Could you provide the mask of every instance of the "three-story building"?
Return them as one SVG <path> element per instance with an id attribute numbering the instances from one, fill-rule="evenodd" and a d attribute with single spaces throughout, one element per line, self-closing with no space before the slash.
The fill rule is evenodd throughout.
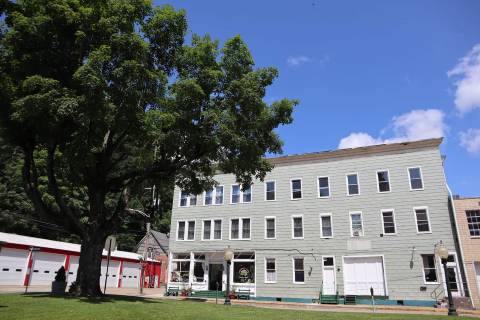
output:
<path id="1" fill-rule="evenodd" d="M 230 271 L 233 289 L 250 289 L 256 299 L 306 302 L 318 298 L 320 291 L 324 294 L 363 297 L 370 295 L 370 288 L 385 303 L 412 305 L 432 305 L 445 291 L 442 269 L 439 260 L 434 254 L 435 245 L 442 240 L 451 251 L 449 262 L 450 278 L 455 295 L 463 295 L 463 287 L 450 219 L 448 193 L 439 146 L 442 139 L 425 140 L 271 158 L 274 168 L 263 181 L 256 180 L 249 188 L 241 188 L 232 174 L 218 174 L 215 178 L 218 183 L 216 187 L 199 195 L 189 195 L 175 188 L 172 214 L 168 281 L 170 286 L 189 287 L 194 291 L 225 289 L 226 267 L 223 257 L 224 249 L 229 245 L 235 252 Z"/>

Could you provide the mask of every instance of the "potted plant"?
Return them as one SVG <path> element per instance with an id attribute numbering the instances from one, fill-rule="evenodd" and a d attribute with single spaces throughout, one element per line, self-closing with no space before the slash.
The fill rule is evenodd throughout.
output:
<path id="1" fill-rule="evenodd" d="M 55 281 L 52 282 L 52 285 L 51 290 L 53 295 L 64 295 L 65 293 L 66 288 L 67 284 L 66 279 L 66 275 L 65 270 L 63 266 L 61 266 L 57 273 L 55 277 Z"/>
<path id="2" fill-rule="evenodd" d="M 236 294 L 234 290 L 231 290 L 229 294 L 229 299 L 231 300 L 236 299 Z"/>

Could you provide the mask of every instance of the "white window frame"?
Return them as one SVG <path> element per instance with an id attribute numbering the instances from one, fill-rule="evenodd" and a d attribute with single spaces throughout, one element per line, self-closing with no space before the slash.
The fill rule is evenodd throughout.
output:
<path id="1" fill-rule="evenodd" d="M 397 235 L 398 231 L 397 226 L 395 215 L 395 211 L 392 207 L 392 209 L 381 209 L 380 211 L 381 215 L 381 219 L 383 234 L 385 236 L 392 236 Z M 385 226 L 383 218 L 383 213 L 386 212 L 392 212 L 392 216 L 394 225 L 395 231 L 394 233 L 386 233 L 385 230 Z"/>
<path id="2" fill-rule="evenodd" d="M 383 193 L 388 193 L 392 192 L 392 182 L 390 173 L 389 169 L 378 169 L 375 174 L 377 183 L 377 192 L 380 193 L 385 194 Z M 380 183 L 378 175 L 379 172 L 387 172 L 388 175 L 389 191 L 380 191 Z"/>
<path id="3" fill-rule="evenodd" d="M 186 200 L 186 204 L 185 206 L 181 206 L 182 194 L 183 191 L 180 189 L 179 195 L 178 206 L 180 208 L 184 208 L 189 207 L 191 206 L 190 201 L 192 194 L 188 194 Z M 196 195 L 197 199 L 196 206 L 198 205 L 198 195 Z"/>
<path id="4" fill-rule="evenodd" d="M 291 218 L 291 225 L 292 239 L 299 240 L 304 239 L 305 234 L 304 225 L 304 219 L 303 214 L 299 215 L 292 215 Z M 295 237 L 294 228 L 294 218 L 302 218 L 302 237 Z"/>
<path id="5" fill-rule="evenodd" d="M 205 203 L 206 197 L 206 191 L 203 192 L 203 206 L 210 206 L 219 205 L 223 205 L 225 200 L 225 186 L 223 185 L 216 185 L 218 186 L 214 186 L 211 190 L 212 190 L 212 202 L 211 204 L 207 204 Z M 218 187 L 222 187 L 223 189 L 223 194 L 222 203 L 217 204 L 216 201 L 216 188 Z M 198 198 L 197 201 L 198 203 Z"/>
<path id="6" fill-rule="evenodd" d="M 420 191 L 424 190 L 425 184 L 424 186 L 423 171 L 421 167 L 422 166 L 413 166 L 407 168 L 408 177 L 408 181 L 410 189 L 410 191 Z M 411 178 L 410 169 L 419 169 L 421 182 L 422 182 L 422 188 L 414 189 L 412 187 Z"/>
<path id="7" fill-rule="evenodd" d="M 349 215 L 350 233 L 351 237 L 355 238 L 364 237 L 365 235 L 364 222 L 363 215 L 362 211 L 351 211 L 350 213 L 349 211 Z M 354 236 L 353 232 L 352 223 L 352 215 L 354 214 L 360 214 L 361 220 L 362 230 L 362 234 L 358 236 Z"/>
<path id="8" fill-rule="evenodd" d="M 326 199 L 331 198 L 331 194 L 330 177 L 328 176 L 317 176 L 317 197 L 321 199 Z M 319 179 L 322 178 L 327 178 L 328 183 L 328 187 L 329 195 L 327 196 L 320 196 L 320 183 Z"/>
<path id="9" fill-rule="evenodd" d="M 202 222 L 201 240 L 204 241 L 217 241 L 222 240 L 223 234 L 222 230 L 223 226 L 223 218 L 212 218 L 210 219 L 203 219 Z M 209 239 L 205 239 L 204 236 L 204 222 L 206 221 L 210 221 L 211 224 L 210 237 Z M 220 239 L 215 239 L 214 237 L 214 233 L 215 229 L 214 228 L 216 219 L 221 221 L 220 235 Z"/>
<path id="10" fill-rule="evenodd" d="M 233 217 L 235 218 L 230 218 L 229 229 L 229 240 L 234 241 L 236 241 L 251 240 L 252 234 L 252 218 L 250 217 Z M 232 239 L 232 232 L 231 234 L 232 228 L 232 220 L 236 220 L 237 218 L 239 221 L 239 238 L 237 239 Z M 250 237 L 248 238 L 243 238 L 243 220 L 245 219 L 249 219 L 250 221 Z"/>
<path id="11" fill-rule="evenodd" d="M 231 184 L 230 191 L 230 204 L 234 205 L 243 204 L 249 204 L 253 202 L 253 184 L 250 185 L 251 202 L 244 202 L 243 200 L 243 196 L 244 192 L 243 192 L 241 184 L 237 184 L 239 183 L 235 184 Z M 233 192 L 233 186 L 239 186 L 240 193 L 239 196 L 239 202 L 235 203 L 232 202 Z"/>
<path id="12" fill-rule="evenodd" d="M 194 219 L 192 220 L 178 220 L 177 222 L 176 237 L 176 241 L 195 241 L 195 237 L 196 231 L 195 233 L 196 225 L 196 220 Z M 178 237 L 179 223 L 181 222 L 185 222 L 184 237 L 184 239 L 179 239 Z M 188 226 L 190 222 L 194 222 L 194 235 L 193 239 L 188 239 Z M 202 227 L 203 229 L 203 225 L 202 223 Z"/>
<path id="13" fill-rule="evenodd" d="M 428 234 L 432 233 L 432 227 L 430 219 L 429 211 L 428 206 L 418 206 L 413 208 L 414 217 L 415 221 L 415 225 L 417 233 L 418 234 Z M 419 231 L 418 227 L 418 223 L 417 219 L 416 210 L 425 210 L 429 227 L 429 231 Z"/>
<path id="14" fill-rule="evenodd" d="M 291 179 L 290 180 L 290 199 L 295 201 L 303 199 L 303 183 L 302 178 L 293 178 Z M 293 198 L 293 184 L 292 182 L 297 180 L 300 180 L 300 187 L 301 197 L 299 198 Z"/>
<path id="15" fill-rule="evenodd" d="M 348 173 L 345 175 L 346 185 L 346 195 L 349 196 L 359 196 L 361 193 L 360 185 L 360 181 L 358 172 L 350 172 L 352 173 Z M 349 191 L 349 187 L 348 176 L 350 175 L 356 175 L 357 179 L 358 194 L 350 194 Z"/>
<path id="16" fill-rule="evenodd" d="M 333 229 L 333 218 L 332 213 L 322 213 L 319 215 L 320 221 L 320 237 L 324 239 L 329 239 L 333 238 L 334 234 Z M 322 217 L 330 217 L 331 231 L 332 235 L 330 236 L 324 236 L 323 233 Z"/>
<path id="17" fill-rule="evenodd" d="M 272 284 L 277 283 L 278 276 L 277 263 L 277 259 L 273 257 L 265 257 L 264 260 L 264 283 L 268 284 Z M 275 281 L 268 281 L 267 278 L 267 260 L 274 260 L 275 262 Z"/>
<path id="18" fill-rule="evenodd" d="M 420 258 L 422 263 L 422 279 L 424 284 L 427 285 L 436 285 L 440 284 L 440 281 L 439 280 L 442 275 L 442 272 L 439 272 L 439 270 L 437 262 L 437 257 L 435 254 L 431 253 L 426 253 L 424 254 L 420 254 Z M 433 282 L 428 282 L 426 281 L 425 272 L 425 268 L 423 258 L 424 255 L 433 255 L 434 261 L 434 265 L 437 278 L 437 281 Z"/>
<path id="19" fill-rule="evenodd" d="M 277 193 L 276 184 L 276 180 L 269 180 L 264 182 L 264 200 L 272 202 L 277 200 Z M 267 200 L 267 183 L 270 183 L 268 182 L 273 182 L 274 184 L 274 199 L 272 200 Z"/>
<path id="20" fill-rule="evenodd" d="M 277 232 L 276 221 L 277 221 L 276 216 L 265 216 L 264 223 L 264 239 L 269 240 L 276 240 L 276 230 Z M 273 219 L 274 221 L 274 232 L 275 234 L 273 238 L 269 238 L 267 235 L 267 220 L 269 219 Z"/>
<path id="21" fill-rule="evenodd" d="M 304 257 L 300 257 L 296 256 L 297 257 L 292 257 L 292 280 L 294 284 L 305 284 L 305 259 Z M 295 281 L 295 259 L 302 259 L 303 261 L 303 266 L 304 280 L 303 282 L 299 282 Z"/>

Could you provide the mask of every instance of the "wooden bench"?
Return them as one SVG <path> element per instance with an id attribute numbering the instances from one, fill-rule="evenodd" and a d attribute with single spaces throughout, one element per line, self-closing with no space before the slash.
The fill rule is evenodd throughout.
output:
<path id="1" fill-rule="evenodd" d="M 177 286 L 172 286 L 168 287 L 168 288 L 166 292 L 166 296 L 178 296 L 179 294 L 179 287 Z"/>
<path id="2" fill-rule="evenodd" d="M 237 289 L 236 294 L 238 299 L 241 299 L 250 300 L 251 293 L 250 289 Z"/>

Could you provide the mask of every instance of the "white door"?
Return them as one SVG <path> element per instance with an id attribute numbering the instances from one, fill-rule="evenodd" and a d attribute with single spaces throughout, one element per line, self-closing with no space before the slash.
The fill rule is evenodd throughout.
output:
<path id="1" fill-rule="evenodd" d="M 463 291 L 462 280 L 457 263 L 457 258 L 455 253 L 449 255 L 447 262 L 447 275 L 453 297 L 461 297 L 464 295 Z M 442 264 L 442 274 L 445 292 L 447 292 L 444 269 Z"/>
<path id="2" fill-rule="evenodd" d="M 117 287 L 118 285 L 118 277 L 120 261 L 114 261 L 110 260 L 108 271 L 107 287 Z M 105 283 L 105 278 L 107 274 L 107 260 L 103 259 L 105 260 L 102 260 L 101 269 L 100 286 L 102 290 L 103 290 Z"/>
<path id="3" fill-rule="evenodd" d="M 322 257 L 322 262 L 323 284 L 322 293 L 325 295 L 335 295 L 336 293 L 335 268 L 334 257 Z"/>
<path id="4" fill-rule="evenodd" d="M 123 266 L 122 282 L 121 286 L 125 288 L 138 288 L 140 279 L 140 274 L 139 263 L 125 262 L 124 261 Z"/>
<path id="5" fill-rule="evenodd" d="M 33 261 L 31 274 L 30 285 L 46 285 L 50 286 L 52 281 L 54 281 L 56 274 L 57 270 L 64 265 L 65 259 L 65 255 L 61 254 L 57 254 L 41 252 L 33 252 Z"/>
<path id="6" fill-rule="evenodd" d="M 24 278 L 26 273 L 28 253 L 30 253 L 26 250 L 5 248 L 2 248 L 0 254 L 0 285 L 23 285 Z"/>
<path id="7" fill-rule="evenodd" d="M 77 274 L 79 263 L 79 257 L 77 256 L 70 256 L 70 264 L 67 276 L 67 280 L 68 286 L 70 286 L 72 282 L 76 281 Z"/>
<path id="8" fill-rule="evenodd" d="M 373 288 L 375 295 L 386 295 L 386 290 L 384 275 L 383 259 L 380 255 L 376 257 L 345 257 L 344 260 L 344 268 L 343 266 L 345 293 L 347 295 L 370 295 L 370 288 Z"/>

